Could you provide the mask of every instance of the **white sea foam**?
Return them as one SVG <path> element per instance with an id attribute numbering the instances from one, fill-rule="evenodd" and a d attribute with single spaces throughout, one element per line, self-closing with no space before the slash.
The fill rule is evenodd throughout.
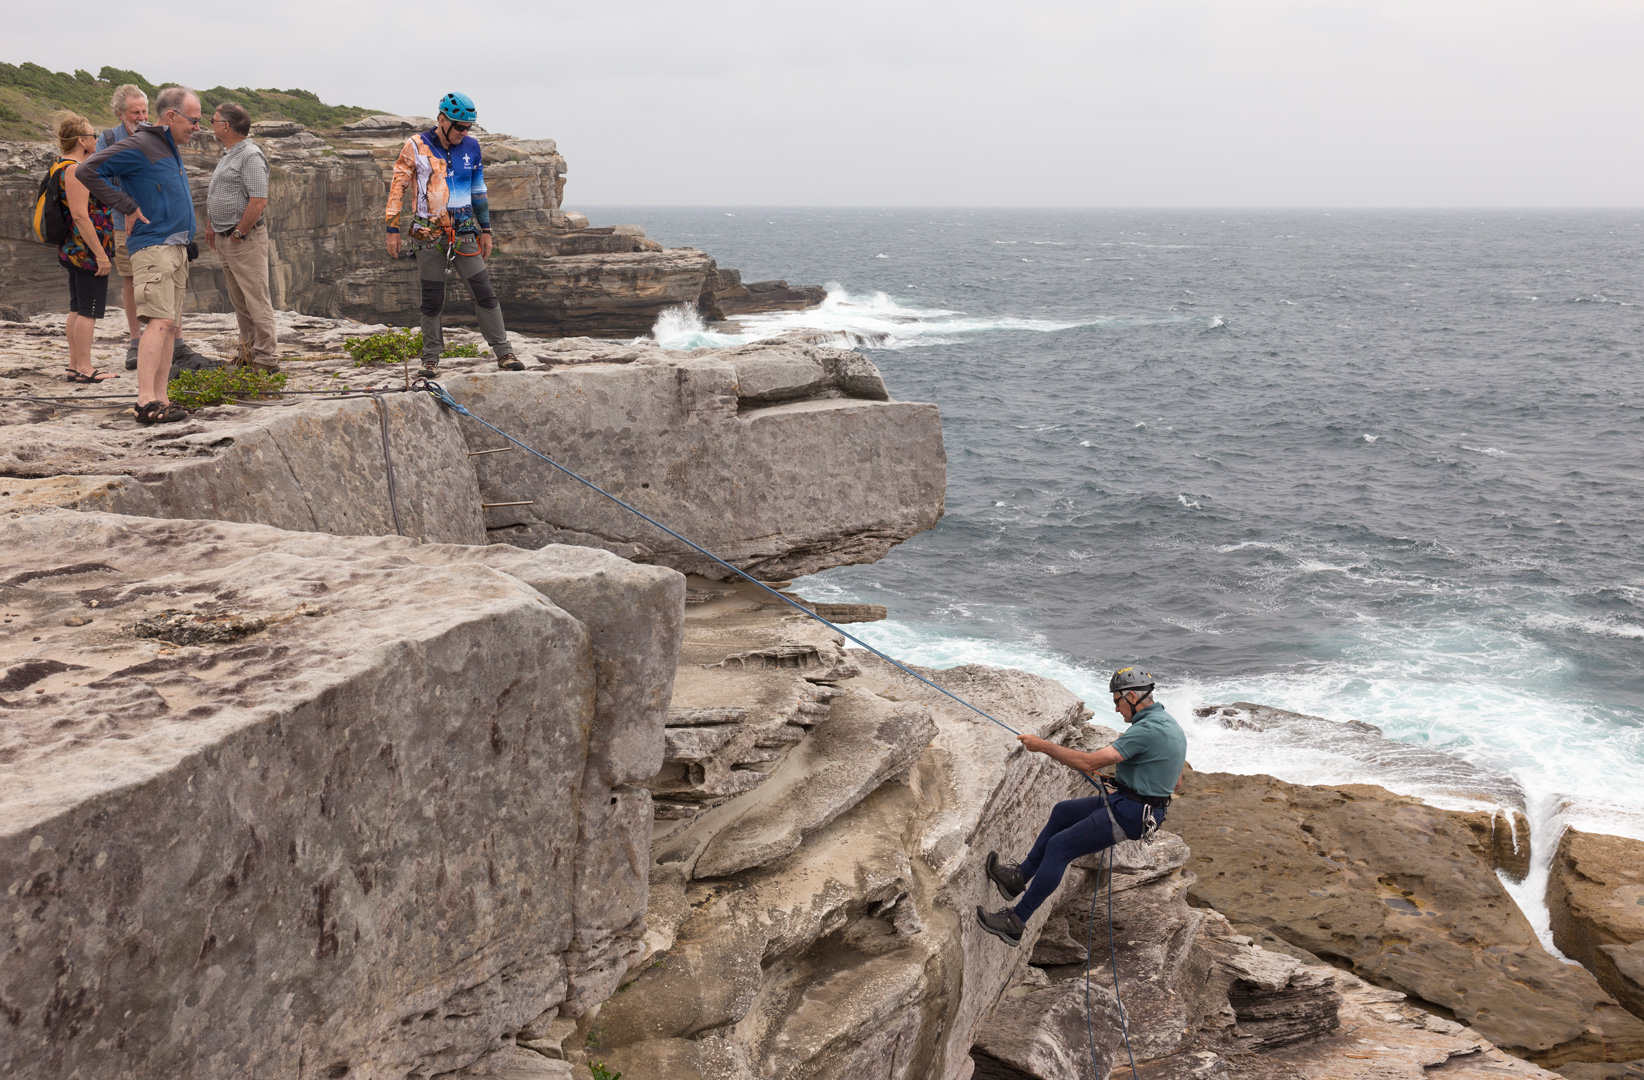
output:
<path id="1" fill-rule="evenodd" d="M 1162 675 L 1160 697 L 1188 730 L 1190 759 L 1196 768 L 1237 773 L 1266 773 L 1291 782 L 1310 784 L 1371 782 L 1452 810 L 1477 808 L 1440 769 L 1414 772 L 1361 755 L 1362 736 L 1281 744 L 1260 732 L 1243 731 L 1194 716 L 1198 706 L 1248 700 L 1337 722 L 1358 721 L 1375 726 L 1391 739 L 1437 750 L 1469 765 L 1512 777 L 1525 794 L 1537 859 L 1548 858 L 1564 826 L 1644 839 L 1644 788 L 1635 782 L 1644 759 L 1644 727 L 1622 722 L 1613 709 L 1582 699 L 1579 674 L 1566 659 L 1528 633 L 1480 629 L 1457 617 L 1420 627 L 1362 616 L 1337 660 L 1296 671 L 1207 680 Z M 858 636 L 905 662 L 942 668 L 970 662 L 1018 668 L 1053 678 L 1097 706 L 1106 700 L 1106 668 L 1055 652 L 1037 634 L 1016 642 L 984 638 L 985 627 L 996 629 L 1010 616 L 994 612 L 971 632 L 955 626 L 888 621 L 851 628 Z M 812 599 L 866 600 L 822 577 L 795 586 Z M 1539 885 L 1514 886 L 1516 897 L 1535 923 Z M 1216 633 L 1224 629 L 1213 618 L 1175 621 L 1193 632 Z M 1305 574 L 1351 572 L 1354 568 L 1320 563 L 1301 568 Z M 1273 548 L 1268 543 L 1246 542 L 1218 550 Z M 1588 733 L 1596 728 L 1612 733 L 1596 743 Z"/>
<path id="2" fill-rule="evenodd" d="M 1105 317 L 1081 320 L 1053 320 L 1011 317 L 978 317 L 953 309 L 918 307 L 902 303 L 881 292 L 863 296 L 850 294 L 836 283 L 828 283 L 826 300 L 816 309 L 758 314 L 732 319 L 724 329 L 710 329 L 687 307 L 665 309 L 653 329 L 652 338 L 663 347 L 681 349 L 735 345 L 774 338 L 799 329 L 827 334 L 838 347 L 863 347 L 896 349 L 946 344 L 963 335 L 987 332 L 1053 333 L 1090 325 L 1118 324 L 1119 320 Z"/>
<path id="3" fill-rule="evenodd" d="M 1381 436 L 1366 433 L 1361 436 L 1366 443 L 1375 443 Z"/>

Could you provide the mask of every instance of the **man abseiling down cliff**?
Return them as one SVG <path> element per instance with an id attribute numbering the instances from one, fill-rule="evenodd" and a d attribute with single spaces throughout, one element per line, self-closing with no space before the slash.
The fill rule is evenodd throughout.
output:
<path id="1" fill-rule="evenodd" d="M 1027 921 L 1057 888 L 1070 861 L 1104 850 L 1124 839 L 1140 839 L 1162 823 L 1174 791 L 1178 789 L 1185 762 L 1186 739 L 1181 726 L 1153 698 L 1154 678 L 1137 667 L 1117 670 L 1109 682 L 1115 709 L 1129 727 L 1111 744 L 1091 753 L 1066 748 L 1029 733 L 1017 736 L 1028 750 L 1044 754 L 1107 785 L 1108 796 L 1099 795 L 1058 802 L 1027 857 L 1019 864 L 1001 863 L 994 851 L 987 855 L 986 873 L 1007 902 L 1022 897 L 1014 905 L 991 913 L 978 906 L 975 911 L 982 928 L 1012 946 L 1019 945 Z M 1109 765 L 1116 766 L 1114 783 L 1108 784 L 1094 772 Z M 1125 835 L 1114 836 L 1114 820 Z"/>

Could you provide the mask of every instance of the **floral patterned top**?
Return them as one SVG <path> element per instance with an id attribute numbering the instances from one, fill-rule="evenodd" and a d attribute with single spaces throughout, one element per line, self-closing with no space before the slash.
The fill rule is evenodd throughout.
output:
<path id="1" fill-rule="evenodd" d="M 86 246 L 74 224 L 69 204 L 66 177 L 62 183 L 63 194 L 60 203 L 61 211 L 68 220 L 69 230 L 59 249 L 59 261 L 64 267 L 95 272 L 98 260 L 93 252 Z M 89 216 L 96 235 L 111 261 L 114 253 L 114 230 L 110 207 L 89 195 Z M 60 159 L 59 164 L 66 161 L 73 165 L 72 159 Z"/>

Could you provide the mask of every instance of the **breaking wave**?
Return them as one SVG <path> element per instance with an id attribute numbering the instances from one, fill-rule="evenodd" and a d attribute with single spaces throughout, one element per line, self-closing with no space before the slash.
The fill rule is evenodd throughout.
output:
<path id="1" fill-rule="evenodd" d="M 808 332 L 808 340 L 849 348 L 900 349 L 953 343 L 956 339 L 982 333 L 1053 333 L 1082 327 L 1120 322 L 1109 318 L 1070 320 L 975 316 L 959 310 L 910 306 L 882 292 L 854 296 L 837 283 L 828 283 L 826 299 L 817 309 L 766 313 L 736 317 L 710 329 L 695 312 L 683 306 L 664 310 L 653 329 L 652 338 L 665 348 L 682 349 L 734 345 L 777 338 L 794 332 Z"/>

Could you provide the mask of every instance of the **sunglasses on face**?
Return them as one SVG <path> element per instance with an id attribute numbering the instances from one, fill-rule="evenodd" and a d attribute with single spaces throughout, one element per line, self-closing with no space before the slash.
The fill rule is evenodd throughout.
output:
<path id="1" fill-rule="evenodd" d="M 462 123 L 447 120 L 450 129 L 456 132 L 463 133 L 467 132 L 472 127 L 472 123 Z"/>

